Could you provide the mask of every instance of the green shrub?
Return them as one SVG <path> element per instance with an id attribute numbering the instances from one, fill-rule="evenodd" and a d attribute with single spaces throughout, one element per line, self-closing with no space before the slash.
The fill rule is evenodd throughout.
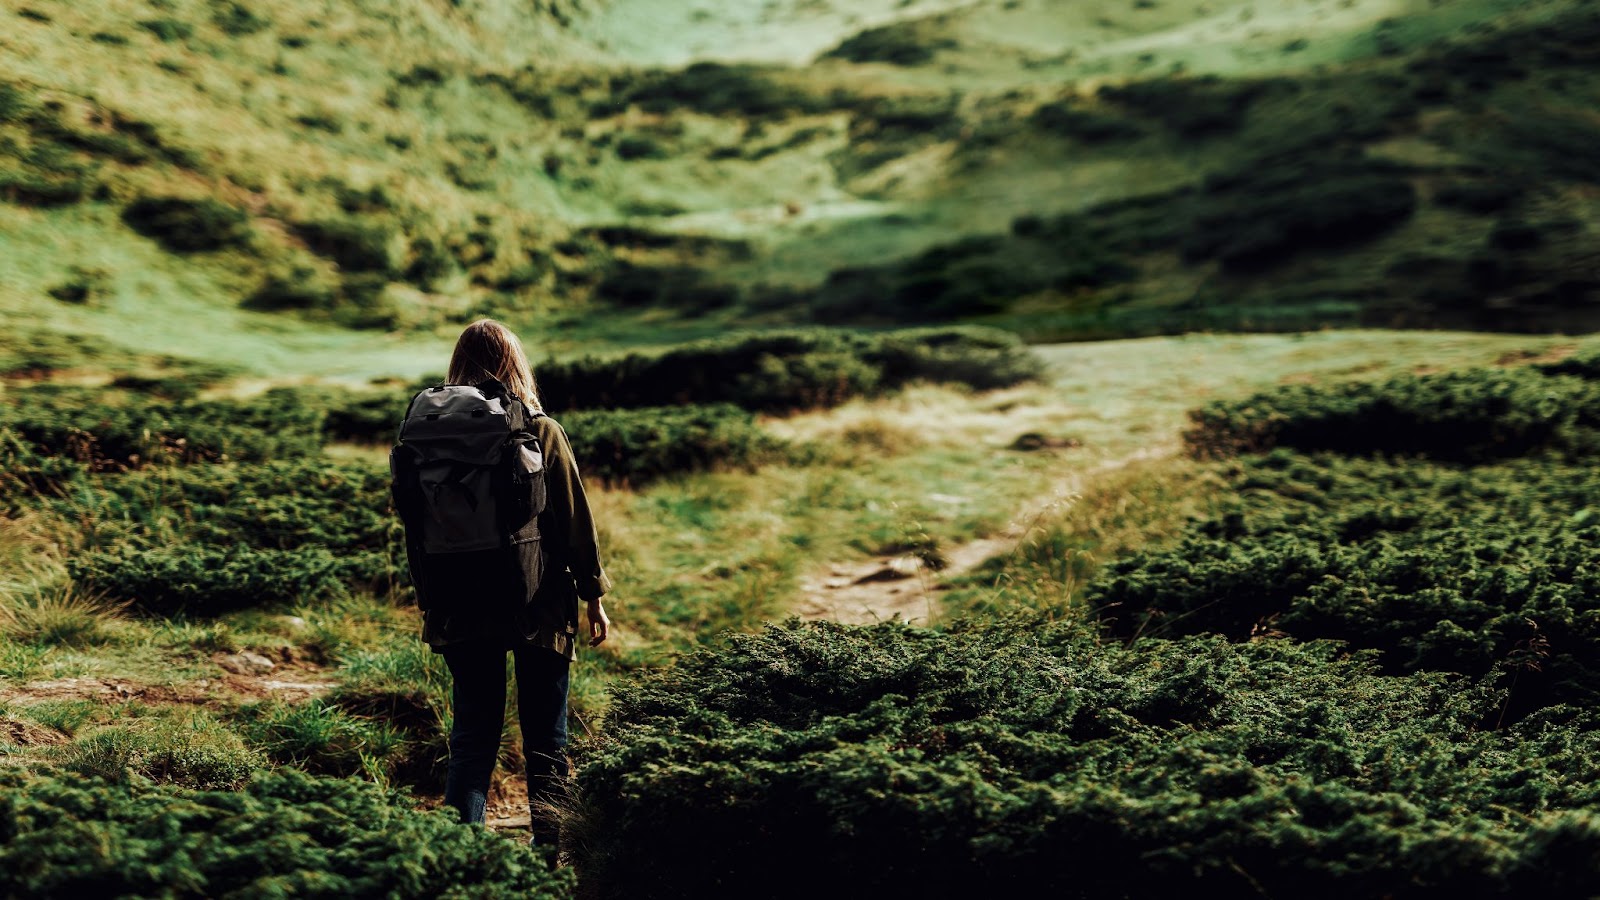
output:
<path id="1" fill-rule="evenodd" d="M 655 267 L 618 262 L 595 288 L 595 296 L 621 306 L 631 307 L 657 305 L 684 312 L 703 312 L 728 307 L 740 299 L 739 289 L 710 280 L 703 269 L 686 266 Z"/>
<path id="2" fill-rule="evenodd" d="M 399 231 L 390 224 L 363 219 L 346 218 L 299 223 L 294 226 L 295 231 L 314 252 L 334 260 L 342 269 L 353 272 L 371 272 L 387 274 L 399 274 L 402 262 L 398 247 Z"/>
<path id="3" fill-rule="evenodd" d="M 1319 385 L 1287 385 L 1238 401 L 1217 401 L 1193 412 L 1185 440 L 1196 455 L 1213 456 L 1283 447 L 1351 453 L 1421 454 L 1436 458 L 1471 462 L 1516 456 L 1542 449 L 1581 453 L 1600 447 L 1600 386 L 1562 375 L 1547 376 L 1530 369 L 1482 370 L 1400 377 L 1386 381 Z"/>
<path id="4" fill-rule="evenodd" d="M 287 310 L 331 310 L 337 307 L 340 287 L 338 279 L 314 267 L 302 265 L 293 265 L 268 272 L 258 287 L 244 302 L 245 308 L 268 311 Z"/>
<path id="5" fill-rule="evenodd" d="M 0 424 L 31 444 L 39 454 L 70 458 L 106 472 L 155 464 L 230 461 L 258 461 L 306 456 L 320 451 L 324 413 L 304 405 L 293 391 L 273 390 L 248 401 L 168 402 L 143 398 L 113 398 L 103 392 L 39 387 L 9 395 L 9 403 L 0 406 Z"/>
<path id="6" fill-rule="evenodd" d="M 328 405 L 325 431 L 330 439 L 347 441 L 392 443 L 396 437 L 400 423 L 403 418 L 409 397 L 403 395 L 378 392 L 344 395 Z"/>
<path id="7" fill-rule="evenodd" d="M 182 721 L 159 719 L 97 729 L 79 737 L 58 752 L 59 764 L 76 773 L 122 783 L 135 776 L 162 783 L 202 789 L 237 788 L 247 781 L 265 761 L 245 746 L 238 736 L 214 720 L 197 713 Z"/>
<path id="8" fill-rule="evenodd" d="M 750 65 L 730 65 L 712 62 L 699 62 L 677 71 L 645 72 L 617 98 L 610 98 L 610 103 L 634 104 L 651 113 L 668 113 L 681 108 L 716 116 L 737 115 L 754 118 L 772 118 L 825 111 L 830 106 L 826 101 L 780 79 L 781 73 Z"/>
<path id="9" fill-rule="evenodd" d="M 1131 83 L 1126 85 L 1102 88 L 1099 93 L 1100 98 L 1152 119 L 1184 137 L 1204 137 L 1235 131 L 1243 125 L 1253 106 L 1272 86 L 1270 82 L 1228 81 L 1212 76 L 1196 78 L 1173 78 Z"/>
<path id="10" fill-rule="evenodd" d="M 35 108 L 35 103 L 31 94 L 15 84 L 0 83 L 0 124 L 23 123 Z"/>
<path id="11" fill-rule="evenodd" d="M 134 603 L 150 613 L 207 616 L 238 609 L 316 602 L 345 592 L 345 564 L 325 548 L 316 546 L 285 550 L 193 544 L 159 548 L 124 547 L 110 551 L 89 551 L 74 556 L 68 563 L 68 575 L 82 588 Z"/>
<path id="12" fill-rule="evenodd" d="M 157 896 L 179 898 L 280 896 L 429 898 L 570 897 L 573 885 L 570 871 L 551 872 L 532 852 L 483 829 L 462 828 L 444 813 L 414 811 L 409 799 L 351 779 L 318 779 L 291 770 L 261 777 L 240 793 L 133 788 L 6 770 L 0 778 L 0 893 L 9 896 Z"/>
<path id="13" fill-rule="evenodd" d="M 168 43 L 185 40 L 193 35 L 193 27 L 190 23 L 180 20 L 169 18 L 155 18 L 157 19 L 141 20 L 137 24 L 142 28 L 155 36 L 162 41 Z"/>
<path id="14" fill-rule="evenodd" d="M 814 315 L 827 322 L 938 321 L 1005 311 L 1014 301 L 1041 291 L 1102 287 L 1129 280 L 1138 273 L 1119 251 L 1089 228 L 1066 216 L 1051 225 L 1036 217 L 1019 217 L 1010 234 L 977 236 L 930 248 L 912 257 L 891 263 L 835 270 L 808 300 Z"/>
<path id="15" fill-rule="evenodd" d="M 1077 897 L 1148 897 L 1195 893 L 1223 896 L 1422 896 L 1468 884 L 1476 896 L 1525 896 L 1550 891 L 1580 894 L 1600 889 L 1600 822 L 1591 814 L 1597 765 L 1594 715 L 1567 707 L 1498 733 L 1481 727 L 1501 698 L 1479 685 L 1435 674 L 1391 678 L 1331 645 L 1268 641 L 1238 645 L 1212 637 L 1119 646 L 1078 627 L 1019 619 L 936 632 L 895 625 L 862 628 L 792 623 L 699 651 L 619 692 L 608 718 L 607 736 L 586 748 L 577 778 L 581 795 L 567 822 L 586 891 L 597 897 L 727 895 L 810 896 L 848 882 L 852 891 L 913 896 L 953 896 L 1026 890 Z M 794 859 L 827 860 L 827 865 L 794 867 Z"/>
<path id="16" fill-rule="evenodd" d="M 0 507 L 12 515 L 37 504 L 37 497 L 56 495 L 66 490 L 67 486 L 86 478 L 89 470 L 82 462 L 50 454 L 40 453 L 33 443 L 8 427 L 0 427 Z"/>
<path id="17" fill-rule="evenodd" d="M 658 140 L 648 135 L 630 134 L 621 136 L 615 144 L 615 152 L 619 158 L 627 161 L 642 159 L 661 159 L 670 156 L 668 149 Z"/>
<path id="18" fill-rule="evenodd" d="M 1042 104 L 1029 118 L 1035 127 L 1046 132 L 1082 141 L 1089 144 L 1097 144 L 1136 139 L 1146 134 L 1145 128 L 1135 121 L 1126 118 L 1073 107 L 1066 101 Z"/>
<path id="19" fill-rule="evenodd" d="M 608 359 L 590 358 L 539 363 L 535 373 L 545 405 L 551 410 L 616 408 L 727 403 L 758 412 L 787 412 L 835 405 L 857 396 L 871 396 L 901 388 L 912 381 L 965 384 L 984 389 L 1015 384 L 1039 377 L 1043 365 L 1011 334 L 987 329 L 955 328 L 860 334 L 826 331 L 771 332 L 687 343 L 655 354 L 635 352 Z"/>
<path id="20" fill-rule="evenodd" d="M 50 288 L 46 291 L 54 298 L 64 303 L 79 305 L 91 304 L 104 298 L 111 293 L 113 286 L 111 273 L 105 269 L 73 266 L 69 270 L 69 279 Z"/>
<path id="21" fill-rule="evenodd" d="M 1483 675 L 1500 671 L 1517 685 L 1510 708 L 1522 712 L 1557 702 L 1590 701 L 1600 688 L 1600 549 L 1600 482 L 1589 468 L 1534 460 L 1464 468 L 1436 463 L 1300 456 L 1282 451 L 1242 462 L 1231 477 L 1232 508 L 1192 527 L 1175 546 L 1139 553 L 1110 565 L 1085 591 L 1085 602 L 1115 620 L 1117 630 L 1129 634 L 1217 632 L 1239 639 L 1277 630 L 1304 639 L 1330 638 L 1382 652 L 1381 662 L 1392 671 L 1438 670 Z"/>
<path id="22" fill-rule="evenodd" d="M 692 406 L 575 412 L 562 416 L 562 422 L 570 437 L 574 455 L 586 475 L 609 483 L 638 485 L 675 474 L 716 469 L 751 468 L 774 457 L 783 444 L 761 430 L 750 413 L 732 405 Z"/>
<path id="23" fill-rule="evenodd" d="M 214 23 L 225 33 L 231 36 L 240 37 L 251 35 L 270 27 L 271 22 L 240 3 L 229 0 L 211 0 L 214 10 L 212 18 Z"/>
<path id="24" fill-rule="evenodd" d="M 864 30 L 846 39 L 823 55 L 823 58 L 838 58 L 858 63 L 881 62 L 899 66 L 917 66 L 930 62 L 939 50 L 951 49 L 957 46 L 954 40 L 933 34 L 929 29 L 916 22 L 902 22 Z"/>
<path id="25" fill-rule="evenodd" d="M 0 197 L 13 204 L 37 207 L 53 207 L 77 204 L 87 199 L 97 184 L 91 166 L 74 165 L 45 172 L 31 171 L 17 171 L 0 168 Z"/>
<path id="26" fill-rule="evenodd" d="M 1308 247 L 1337 247 L 1368 240 L 1408 220 L 1416 209 L 1416 190 L 1402 174 L 1371 163 L 1350 164 L 1317 162 L 1284 164 L 1260 161 L 1230 173 L 1211 178 L 1193 205 L 1195 210 L 1180 248 L 1188 261 L 1215 259 L 1231 269 L 1251 269 L 1275 265 Z"/>
<path id="27" fill-rule="evenodd" d="M 169 250 L 178 253 L 203 252 L 248 245 L 252 237 L 249 216 L 244 211 L 209 198 L 193 199 L 172 197 L 138 199 L 124 210 L 123 221 L 137 232 L 156 240 Z"/>
<path id="28" fill-rule="evenodd" d="M 397 519 L 389 512 L 389 476 L 384 466 L 332 462 L 315 458 L 294 462 L 150 469 L 106 479 L 54 505 L 63 515 L 85 521 L 88 537 L 101 547 L 131 544 L 152 549 L 175 544 L 201 544 L 216 548 L 238 547 L 274 551 L 321 548 L 338 558 L 337 576 L 350 587 L 380 590 L 398 578 L 402 570 Z"/>

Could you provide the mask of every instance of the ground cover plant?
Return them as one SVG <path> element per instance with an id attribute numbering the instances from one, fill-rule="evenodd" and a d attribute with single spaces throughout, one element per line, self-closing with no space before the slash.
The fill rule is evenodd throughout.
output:
<path id="1" fill-rule="evenodd" d="M 1588 724 L 1557 709 L 1588 654 L 1560 640 L 1514 683 L 1394 665 L 1388 645 L 1406 636 L 1372 629 L 1373 659 L 1280 639 L 1234 648 L 1217 636 L 1121 646 L 1119 637 L 1070 624 L 1099 558 L 1139 552 L 1142 541 L 1181 541 L 1189 514 L 1213 513 L 1231 474 L 1150 458 L 1096 499 L 1066 506 L 1080 527 L 1027 550 L 1027 567 L 976 571 L 962 594 L 989 615 L 1026 601 L 1046 618 L 876 632 L 788 630 L 781 650 L 726 650 L 721 630 L 748 631 L 783 615 L 802 580 L 827 561 L 916 552 L 935 559 L 991 537 L 1064 468 L 1087 473 L 1174 431 L 1191 396 L 1235 394 L 1278 377 L 1255 370 L 1282 353 L 1286 372 L 1364 370 L 1395 355 L 1391 341 L 1332 334 L 1290 338 L 1203 338 L 1102 348 L 1051 348 L 1053 385 L 1028 383 L 991 395 L 926 384 L 763 423 L 791 445 L 756 475 L 733 465 L 615 488 L 593 483 L 620 641 L 579 660 L 572 730 L 588 736 L 567 851 L 587 892 L 651 892 L 618 864 L 643 836 L 705 814 L 650 792 L 710 788 L 735 799 L 726 820 L 694 820 L 755 861 L 797 848 L 866 866 L 847 842 L 912 859 L 862 877 L 927 889 L 1035 875 L 1078 844 L 1141 873 L 1136 890 L 1249 884 L 1227 859 L 1269 889 L 1334 870 L 1333 854 L 1357 860 L 1352 891 L 1481 875 L 1482 893 L 1539 886 L 1537 841 L 1558 832 L 1587 847 L 1583 823 L 1559 818 L 1583 773 Z M 20 459 L 66 466 L 48 485 L 12 489 L 0 550 L 30 565 L 26 583 L 0 583 L 1 755 L 24 766 L 112 780 L 139 797 L 147 779 L 180 788 L 238 786 L 281 766 L 437 793 L 450 720 L 443 663 L 416 640 L 416 618 L 394 602 L 381 450 L 345 445 L 275 462 L 165 461 L 100 473 L 14 437 Z M 747 666 L 760 680 L 802 671 L 811 688 L 768 682 L 660 688 L 683 702 L 657 725 L 629 684 L 698 644 L 708 648 L 670 679 Z M 1472 497 L 1507 497 L 1507 515 L 1577 515 L 1587 483 L 1558 471 L 1521 494 L 1516 473 L 1477 487 Z M 1399 746 L 1484 761 L 1448 784 L 1372 764 L 1336 761 L 1404 758 Z M 1498 339 L 1417 337 L 1437 360 L 1491 360 L 1521 346 Z M 279 563 L 334 564 L 325 596 L 286 577 L 233 584 L 229 561 L 260 575 Z M 690 425 L 705 411 L 692 406 L 617 412 L 617 420 L 560 414 L 574 433 L 604 434 L 608 422 L 677 415 Z M 1279 740 L 1308 706 L 1335 711 L 1304 745 Z M 1085 444 L 1008 450 L 1018 432 L 1075 435 Z M 251 653 L 278 666 L 266 675 L 221 674 L 220 664 Z M 1260 809 L 1282 810 L 1290 836 L 1248 826 Z M 122 608 L 107 585 L 134 584 L 152 605 Z M 1111 880 L 1080 876 L 1078 894 L 1120 896 Z M 297 405 L 315 408 L 338 392 L 297 387 Z M 502 763 L 514 772 L 520 753 L 514 725 L 503 740 Z M 935 859 L 907 846 L 871 846 L 874 836 L 929 843 Z M 1353 487 L 1330 492 L 1329 507 L 1361 507 Z M 1237 361 L 1230 381 L 1196 359 Z M 131 403 L 150 392 L 132 385 L 107 390 Z M 911 369 L 929 357 L 915 342 L 903 349 Z M 1429 806 L 1411 799 L 1412 788 L 1447 798 Z M 1493 818 L 1494 803 L 1533 816 Z M 1135 362 L 1146 380 L 1118 386 Z M 726 422 L 749 422 L 748 410 L 726 409 Z M 1006 643 L 1038 639 L 1042 656 Z M 1083 675 L 1062 694 L 1060 671 Z M 1369 492 L 1410 497 L 1388 483 Z M 1573 372 L 1536 377 L 1575 383 Z"/>
<path id="2" fill-rule="evenodd" d="M 534 371 L 542 405 L 564 422 L 569 410 L 600 431 L 637 430 L 649 416 L 670 416 L 666 407 L 702 407 L 701 416 L 729 418 L 719 404 L 757 413 L 782 414 L 836 406 L 854 398 L 882 396 L 918 383 L 948 384 L 984 391 L 1038 380 L 1044 368 L 1016 336 L 995 329 L 969 328 L 910 329 L 873 333 L 823 329 L 750 333 L 605 356 L 584 356 L 535 362 Z M 316 388 L 297 391 L 300 403 L 325 411 L 325 433 L 332 440 L 390 443 L 413 391 L 442 382 L 442 377 L 428 377 L 402 391 L 348 391 Z M 611 450 L 601 448 L 593 456 L 595 466 L 605 466 Z M 572 429 L 574 440 L 582 442 L 590 428 Z M 655 408 L 643 418 L 626 411 Z M 580 460 L 589 455 L 579 446 Z"/>
<path id="3" fill-rule="evenodd" d="M 1554 703 L 1587 701 L 1600 684 L 1590 662 L 1597 652 L 1591 569 L 1593 511 L 1600 502 L 1588 463 L 1594 452 L 1592 383 L 1567 372 L 1583 370 L 1583 358 L 1569 364 L 1411 376 L 1376 382 L 1283 387 L 1242 400 L 1216 402 L 1193 412 L 1188 445 L 1202 456 L 1272 450 L 1240 458 L 1227 472 L 1227 504 L 1166 549 L 1139 553 L 1112 565 L 1083 595 L 1125 634 L 1217 632 L 1239 638 L 1281 631 L 1304 639 L 1332 638 L 1379 651 L 1390 671 L 1444 671 L 1496 676 L 1502 685 L 1517 685 L 1506 709 L 1516 715 Z"/>
<path id="4" fill-rule="evenodd" d="M 111 890 L 122 896 L 214 897 L 232 895 L 361 896 L 419 897 L 571 896 L 570 871 L 550 871 L 542 859 L 483 830 L 460 828 L 443 813 L 414 811 L 400 798 L 372 785 L 348 779 L 319 779 L 289 770 L 259 777 L 242 791 L 197 791 L 55 778 L 12 771 L 0 772 L 4 785 L 0 815 L 0 891 L 17 896 L 59 896 Z"/>
<path id="5" fill-rule="evenodd" d="M 1043 888 L 1078 897 L 1124 897 L 1198 888 L 1223 893 L 1425 896 L 1446 888 L 1476 896 L 1518 896 L 1531 890 L 1581 894 L 1595 889 L 1594 722 L 1578 707 L 1560 707 L 1501 732 L 1479 727 L 1503 697 L 1483 684 L 1435 674 L 1396 679 L 1381 676 L 1368 655 L 1349 656 L 1334 644 L 1283 641 L 1235 643 L 1216 637 L 1110 643 L 1083 625 L 1014 619 L 928 631 L 893 625 L 856 629 L 793 622 L 698 652 L 619 695 L 605 739 L 592 748 L 578 779 L 583 798 L 571 821 L 585 887 L 597 896 L 693 896 L 716 889 L 803 897 L 845 875 L 869 889 L 954 897 L 981 888 Z M 803 868 L 774 883 L 770 874 L 797 854 L 829 865 Z"/>
<path id="6" fill-rule="evenodd" d="M 587 357 L 542 363 L 535 368 L 542 399 L 551 410 L 727 403 L 756 412 L 783 413 L 833 406 L 855 397 L 882 395 L 915 382 L 958 384 L 982 390 L 1014 385 L 1040 377 L 1041 365 L 1014 335 L 990 329 L 952 328 L 860 333 L 832 330 L 761 333 L 682 344 L 658 353 L 635 352 L 608 358 Z"/>

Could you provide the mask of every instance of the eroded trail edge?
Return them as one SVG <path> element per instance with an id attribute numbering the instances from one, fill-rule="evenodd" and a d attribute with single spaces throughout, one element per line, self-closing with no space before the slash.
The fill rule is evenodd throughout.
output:
<path id="1" fill-rule="evenodd" d="M 1036 527 L 1064 513 L 1095 478 L 1139 462 L 1175 456 L 1178 448 L 1174 443 L 1157 445 L 1071 471 L 1049 483 L 1014 513 L 1007 525 L 993 535 L 954 546 L 943 553 L 945 567 L 935 572 L 914 556 L 881 556 L 824 565 L 801 578 L 793 611 L 799 618 L 859 625 L 895 620 L 927 625 L 938 617 L 938 592 L 947 588 L 950 579 L 971 571 L 989 559 L 1014 551 Z"/>

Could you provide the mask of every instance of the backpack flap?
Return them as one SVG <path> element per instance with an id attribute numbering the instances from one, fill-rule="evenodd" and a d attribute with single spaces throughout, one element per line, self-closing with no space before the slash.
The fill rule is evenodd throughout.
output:
<path id="1" fill-rule="evenodd" d="M 400 446 L 409 457 L 407 469 L 414 480 L 414 524 L 420 529 L 420 546 L 426 553 L 458 553 L 506 547 L 508 536 L 505 519 L 512 511 L 499 509 L 499 498 L 507 494 L 507 463 L 521 463 L 521 450 L 515 459 L 505 457 L 514 424 L 520 424 L 521 415 L 510 413 L 500 396 L 485 396 L 481 389 L 465 386 L 447 386 L 423 391 L 413 401 L 400 430 Z"/>

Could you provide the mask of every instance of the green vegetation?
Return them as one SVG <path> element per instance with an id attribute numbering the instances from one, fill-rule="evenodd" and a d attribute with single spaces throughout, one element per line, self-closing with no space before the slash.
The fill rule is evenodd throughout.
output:
<path id="1" fill-rule="evenodd" d="M 1470 463 L 1522 455 L 1544 448 L 1582 455 L 1600 448 L 1595 428 L 1600 422 L 1600 396 L 1594 384 L 1583 379 L 1525 369 L 1469 371 L 1422 376 L 1405 376 L 1385 382 L 1289 386 L 1237 401 L 1217 402 L 1194 412 L 1186 438 L 1195 453 L 1210 455 L 1262 451 L 1277 447 L 1357 453 L 1415 454 Z"/>
<path id="2" fill-rule="evenodd" d="M 5 788 L 0 794 L 0 890 L 13 895 L 53 896 L 114 890 L 121 894 L 202 897 L 288 893 L 300 896 L 484 897 L 497 896 L 569 897 L 571 873 L 553 872 L 531 852 L 481 830 L 459 828 L 443 814 L 413 811 L 397 796 L 358 781 L 314 778 L 288 770 L 259 778 L 242 791 L 185 791 L 29 776 L 13 770 L 0 773 Z"/>
<path id="3" fill-rule="evenodd" d="M 20 52 L 0 73 L 0 188 L 8 254 L 28 261 L 0 283 L 0 306 L 36 324 L 73 305 L 72 328 L 110 337 L 133 332 L 147 315 L 206 316 L 228 333 L 276 331 L 260 313 L 304 319 L 314 341 L 344 328 L 435 333 L 491 313 L 570 348 L 820 321 L 876 325 L 980 320 L 1041 341 L 1219 328 L 1284 329 L 1359 324 L 1515 329 L 1587 328 L 1596 287 L 1586 254 L 1593 237 L 1586 111 L 1600 95 L 1583 54 L 1600 21 L 1589 3 L 1544 0 L 1514 11 L 1502 0 L 1463 0 L 1368 23 L 1354 7 L 1327 11 L 1326 33 L 1292 31 L 1303 11 L 1229 7 L 1199 21 L 1177 8 L 1081 6 L 1044 16 L 1029 3 L 928 13 L 910 8 L 863 30 L 803 27 L 811 66 L 762 62 L 598 65 L 589 39 L 624 55 L 677 41 L 598 36 L 626 26 L 620 9 L 518 11 L 489 0 L 450 16 L 384 0 L 333 18 L 306 0 L 266 13 L 245 4 L 178 5 L 113 21 L 95 6 L 14 20 Z M 376 336 L 340 338 L 371 349 Z"/>
<path id="4" fill-rule="evenodd" d="M 839 331 L 777 332 L 689 343 L 654 354 L 636 352 L 612 358 L 584 358 L 538 364 L 535 372 L 543 402 L 552 410 L 626 408 L 691 403 L 730 403 L 748 410 L 779 413 L 833 406 L 857 396 L 876 396 L 919 382 L 965 385 L 980 390 L 1014 385 L 1039 377 L 1040 365 L 1012 335 L 988 329 L 969 328 L 892 331 L 873 335 Z"/>
<path id="5" fill-rule="evenodd" d="M 1503 698 L 1482 685 L 1437 675 L 1386 679 L 1366 656 L 1351 658 L 1331 644 L 1276 641 L 1236 644 L 1214 637 L 1118 645 L 1079 625 L 1015 619 L 929 631 L 886 625 L 865 629 L 790 624 L 700 651 L 618 696 L 604 741 L 592 748 L 579 777 L 584 799 L 569 826 L 581 837 L 576 862 L 596 896 L 624 896 L 670 884 L 671 897 L 728 889 L 788 897 L 808 895 L 845 876 L 871 889 L 936 893 L 1043 886 L 1086 898 L 1196 889 L 1335 897 L 1353 891 L 1411 896 L 1469 882 L 1482 897 L 1595 889 L 1594 851 L 1592 717 L 1576 708 L 1559 709 L 1501 732 L 1480 729 Z M 828 867 L 785 867 L 794 854 L 833 861 Z M 1062 866 L 1063 857 L 1095 861 L 1091 866 Z"/>
<path id="6" fill-rule="evenodd" d="M 650 416 L 657 416 L 664 436 L 674 434 L 669 406 L 708 407 L 682 415 L 726 422 L 729 428 L 750 433 L 737 439 L 744 444 L 755 439 L 748 420 L 714 408 L 722 404 L 753 412 L 784 414 L 836 406 L 855 398 L 881 396 L 917 384 L 947 384 L 983 390 L 1014 386 L 1039 379 L 1043 366 L 1014 336 L 993 329 L 969 328 L 914 329 L 867 334 L 822 329 L 745 334 L 611 356 L 588 356 L 536 363 L 535 374 L 542 405 L 567 423 L 569 409 L 583 424 L 570 429 L 580 461 L 606 478 L 628 478 L 651 470 L 654 477 L 672 471 L 661 464 L 640 462 L 637 473 L 616 467 L 615 437 L 588 450 L 589 435 L 635 433 L 654 428 Z M 280 389 L 279 395 L 326 415 L 322 430 L 330 440 L 390 443 L 412 393 L 309 388 L 296 390 Z M 744 450 L 704 450 L 706 462 L 732 451 L 728 464 L 742 465 L 759 457 L 757 441 Z M 411 385 L 408 392 L 441 382 L 437 376 Z M 657 407 L 655 412 L 631 413 Z"/>
<path id="7" fill-rule="evenodd" d="M 1486 465 L 1294 457 L 1286 451 L 1235 466 L 1157 459 L 1104 479 L 1030 530 L 1016 551 L 960 576 L 947 604 L 989 617 L 934 629 L 788 626 L 732 639 L 781 617 L 819 567 L 872 554 L 955 560 L 1069 473 L 1089 473 L 1176 431 L 1197 396 L 1238 396 L 1296 373 L 1366 373 L 1374 396 L 1437 391 L 1481 412 L 1471 428 L 1524 422 L 1524 399 L 1554 385 L 1563 404 L 1586 396 L 1592 353 L 1522 368 L 1385 379 L 1417 358 L 1446 367 L 1543 355 L 1558 343 L 1478 336 L 1317 334 L 1296 338 L 1232 337 L 1052 348 L 1040 359 L 988 331 L 744 336 L 611 360 L 619 386 L 652 387 L 651 365 L 716 366 L 744 402 L 790 413 L 761 421 L 732 404 L 561 411 L 591 482 L 619 627 L 617 642 L 581 658 L 573 695 L 581 790 L 569 812 L 567 855 L 586 891 L 602 896 L 643 891 L 631 859 L 667 866 L 687 828 L 712 842 L 681 890 L 705 893 L 701 872 L 750 885 L 783 853 L 833 854 L 873 886 L 1056 882 L 1061 854 L 1079 847 L 1129 863 L 1138 891 L 1330 882 L 1325 890 L 1425 891 L 1454 877 L 1479 879 L 1489 893 L 1561 888 L 1590 869 L 1542 862 L 1560 834 L 1583 844 L 1588 721 L 1570 710 L 1590 697 L 1592 642 L 1582 600 L 1588 479 L 1576 466 L 1485 451 Z M 406 391 L 299 385 L 270 395 L 298 426 L 260 418 L 290 450 L 284 458 L 220 462 L 171 456 L 101 471 L 12 434 L 8 519 L 0 520 L 0 554 L 20 575 L 0 588 L 0 676 L 26 701 L 4 706 L 9 758 L 31 768 L 107 778 L 129 797 L 179 810 L 195 787 L 238 787 L 247 799 L 263 779 L 317 776 L 439 791 L 447 752 L 449 677 L 408 611 L 378 448 L 327 444 L 334 411 L 349 406 L 348 437 Z M 1204 538 L 1268 559 L 1291 536 L 1330 573 L 1384 600 L 1385 617 L 1324 586 L 1313 609 L 1294 598 L 1262 628 L 1256 606 L 1219 604 L 1215 616 L 1153 615 L 1133 642 L 1137 610 L 1162 610 L 1247 583 L 1246 574 L 1206 579 L 1229 558 Z M 103 406 L 136 411 L 206 406 L 157 368 L 97 391 Z M 1352 389 L 1289 386 L 1244 405 L 1307 417 Z M 78 388 L 16 384 L 6 394 L 11 415 L 71 401 Z M 216 427 L 259 430 L 244 398 L 211 403 Z M 1501 552 L 1503 568 L 1423 555 L 1436 545 Z M 246 653 L 279 667 L 265 675 L 218 674 Z M 1127 881 L 1076 877 L 1080 894 L 1111 897 Z M 867 373 L 847 392 L 808 394 L 841 372 Z M 83 827 L 114 828 L 120 813 L 87 806 Z M 1200 546 L 1187 582 L 1166 554 Z M 1264 565 L 1262 579 L 1292 592 L 1297 573 Z M 1444 608 L 1477 644 L 1433 627 Z M 1336 637 L 1369 654 L 1276 637 Z M 501 762 L 515 772 L 521 745 L 511 726 Z M 1045 436 L 1039 450 L 1008 449 L 1016 434 Z M 1583 452 L 1555 439 L 1522 452 Z M 1088 625 L 1091 603 L 1114 623 Z M 1412 769 L 1393 760 L 1453 760 Z M 1037 618 L 996 616 L 1024 605 Z"/>
<path id="8" fill-rule="evenodd" d="M 100 728 L 78 737 L 60 752 L 60 765 L 73 772 L 114 782 L 149 781 L 202 789 L 236 789 L 242 786 L 262 764 L 261 758 L 246 747 L 242 740 L 224 725 L 200 713 L 184 718 L 153 718 L 131 725 Z"/>
<path id="9" fill-rule="evenodd" d="M 586 475 L 606 483 L 638 486 L 647 482 L 679 473 L 737 468 L 750 469 L 780 453 L 783 444 L 762 431 L 750 413 L 728 405 L 655 408 L 610 412 L 580 412 L 564 417 L 564 427 L 573 433 L 572 447 Z"/>
<path id="10" fill-rule="evenodd" d="M 851 889 L 935 895 L 1043 885 L 1080 897 L 1160 894 L 1586 896 L 1597 892 L 1594 772 L 1596 421 L 1600 356 L 1556 338 L 1367 333 L 1191 338 L 1023 351 L 1026 341 L 1339 325 L 1574 331 L 1594 327 L 1596 8 L 1585 0 L 1471 0 L 1411 5 L 1374 24 L 1373 4 L 1224 0 L 1207 5 L 989 0 L 952 7 L 650 2 L 143 0 L 129 4 L 42 4 L 4 12 L 0 76 L 0 606 L 0 894 L 448 896 L 793 893 Z M 596 506 L 617 634 L 578 662 L 572 695 L 579 773 L 560 874 L 510 843 L 424 812 L 441 787 L 450 715 L 443 662 L 418 641 L 380 455 L 424 366 L 437 367 L 461 323 L 488 314 L 510 322 L 534 350 L 544 401 L 569 430 Z M 931 620 L 935 628 L 762 625 L 795 612 Z M 877 585 L 894 604 L 813 611 Z M 913 332 L 794 330 L 818 322 L 875 328 L 947 322 Z M 514 776 L 494 788 L 499 811 L 519 805 Z M 515 727 L 502 738 L 503 771 L 521 761 Z"/>

